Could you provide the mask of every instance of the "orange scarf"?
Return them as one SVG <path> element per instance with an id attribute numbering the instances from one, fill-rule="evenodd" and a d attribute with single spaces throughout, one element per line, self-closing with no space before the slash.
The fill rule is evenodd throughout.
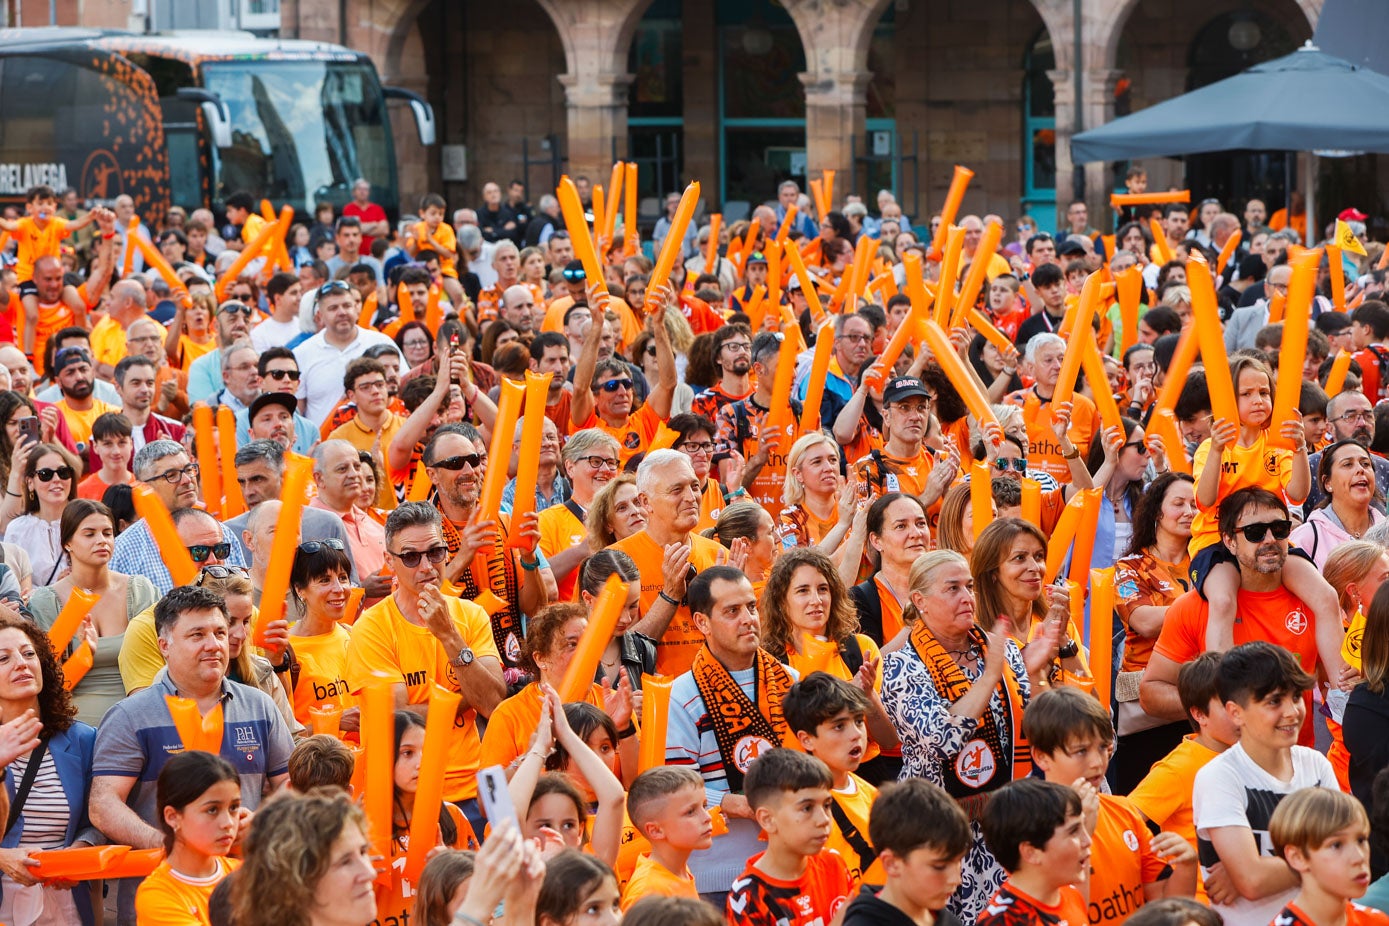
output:
<path id="1" fill-rule="evenodd" d="M 691 670 L 714 731 L 730 792 L 741 793 L 746 772 L 752 761 L 767 750 L 783 745 L 791 736 L 782 712 L 783 700 L 793 683 L 793 678 L 783 665 L 768 652 L 759 649 L 756 656 L 753 699 L 749 697 L 733 679 L 726 668 L 712 655 L 706 645 L 695 654 Z"/>

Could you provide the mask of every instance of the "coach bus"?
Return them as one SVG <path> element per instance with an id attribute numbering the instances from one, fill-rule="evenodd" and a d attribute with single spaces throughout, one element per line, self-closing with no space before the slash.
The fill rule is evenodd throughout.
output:
<path id="1" fill-rule="evenodd" d="M 347 203 L 354 178 L 364 177 L 372 183 L 372 201 L 383 204 L 394 221 L 399 200 L 396 159 L 386 101 L 397 98 L 411 105 L 421 144 L 434 144 L 434 117 L 428 103 L 411 91 L 383 86 L 369 57 L 341 46 L 308 41 L 265 39 L 241 32 L 186 32 L 146 34 L 75 28 L 0 29 L 0 201 L 19 201 L 28 187 L 37 184 L 75 188 L 83 200 L 106 201 L 128 193 L 142 218 L 158 221 L 170 205 L 219 209 L 230 192 L 243 190 L 309 216 L 316 202 Z"/>

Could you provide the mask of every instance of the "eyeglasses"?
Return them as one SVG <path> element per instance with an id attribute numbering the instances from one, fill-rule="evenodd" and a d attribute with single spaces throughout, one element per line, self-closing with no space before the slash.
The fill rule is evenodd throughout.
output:
<path id="1" fill-rule="evenodd" d="M 614 393 L 620 390 L 632 390 L 634 385 L 633 380 L 629 378 L 625 379 L 612 379 L 596 385 L 592 387 L 592 391 L 596 392 L 601 391 L 609 393 Z"/>
<path id="2" fill-rule="evenodd" d="M 859 343 L 866 344 L 872 341 L 872 334 L 848 334 L 846 335 L 838 335 L 836 340 L 846 340 L 855 343 Z"/>
<path id="3" fill-rule="evenodd" d="M 287 380 L 291 382 L 299 382 L 302 373 L 298 370 L 275 369 L 277 370 L 267 370 L 264 376 L 277 381 Z"/>
<path id="4" fill-rule="evenodd" d="M 715 446 L 713 442 L 691 442 L 687 441 L 679 445 L 678 448 L 687 454 L 692 455 L 697 453 L 704 454 L 709 454 L 713 452 Z"/>
<path id="5" fill-rule="evenodd" d="M 411 569 L 418 567 L 422 558 L 427 558 L 430 563 L 436 565 L 444 561 L 448 555 L 448 550 L 446 546 L 440 545 L 421 551 L 411 551 L 403 552 L 387 551 L 391 555 L 399 559 L 404 566 Z"/>
<path id="6" fill-rule="evenodd" d="M 476 469 L 482 465 L 484 457 L 476 453 L 471 454 L 459 455 L 439 460 L 429 465 L 433 468 L 455 471 L 461 470 L 466 466 Z"/>
<path id="7" fill-rule="evenodd" d="M 359 382 L 353 387 L 353 391 L 362 391 L 384 389 L 388 386 L 384 379 L 379 381 Z"/>
<path id="8" fill-rule="evenodd" d="M 1331 420 L 1333 421 L 1350 423 L 1357 422 L 1363 422 L 1368 423 L 1373 421 L 1375 416 L 1373 410 L 1359 410 L 1357 411 L 1349 411 Z"/>
<path id="9" fill-rule="evenodd" d="M 1123 444 L 1120 450 L 1129 449 L 1134 449 L 1138 454 L 1146 456 L 1149 451 L 1147 445 L 1143 442 L 1130 442 Z"/>
<path id="10" fill-rule="evenodd" d="M 1275 540 L 1283 540 L 1287 539 L 1292 528 L 1291 521 L 1286 518 L 1273 521 L 1252 523 L 1235 529 L 1237 533 L 1241 533 L 1248 542 L 1259 543 L 1263 541 L 1267 533 L 1271 532 Z"/>
<path id="11" fill-rule="evenodd" d="M 316 554 L 325 550 L 331 550 L 341 552 L 345 551 L 346 547 L 342 541 L 335 538 L 324 538 L 326 539 L 307 541 L 302 543 L 297 547 L 298 551 L 311 555 Z"/>
<path id="12" fill-rule="evenodd" d="M 426 348 L 430 345 L 430 341 L 426 339 L 407 339 L 402 342 L 402 346 L 408 348 Z"/>
<path id="13" fill-rule="evenodd" d="M 152 477 L 146 481 L 151 482 L 157 479 L 163 479 L 172 484 L 178 484 L 183 478 L 196 479 L 200 476 L 200 468 L 198 463 L 191 463 L 181 468 L 170 470 Z"/>
<path id="14" fill-rule="evenodd" d="M 1019 473 L 1025 473 L 1027 470 L 1027 461 L 1023 458 L 1014 458 L 1010 459 L 1000 458 L 995 458 L 995 468 L 1001 472 L 1006 472 L 1010 469 Z"/>
<path id="15" fill-rule="evenodd" d="M 200 569 L 198 578 L 194 585 L 201 588 L 207 578 L 218 580 L 236 577 L 243 578 L 249 578 L 249 572 L 245 568 L 237 566 L 226 566 L 218 564 L 204 566 Z"/>
<path id="16" fill-rule="evenodd" d="M 616 459 L 602 457 L 594 455 L 580 458 L 584 462 L 590 467 L 595 470 L 610 469 L 617 472 L 621 462 Z"/>
<path id="17" fill-rule="evenodd" d="M 217 559 L 226 559 L 230 554 L 231 546 L 229 542 L 223 542 L 211 545 L 200 544 L 187 546 L 187 550 L 195 563 L 203 563 L 207 561 L 210 555 L 215 555 Z"/>
<path id="18" fill-rule="evenodd" d="M 751 346 L 750 342 L 727 342 L 722 345 L 722 348 L 734 353 L 751 353 Z"/>

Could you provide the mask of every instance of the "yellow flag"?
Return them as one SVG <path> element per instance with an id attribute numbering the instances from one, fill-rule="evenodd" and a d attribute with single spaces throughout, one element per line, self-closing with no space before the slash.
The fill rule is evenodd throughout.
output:
<path id="1" fill-rule="evenodd" d="M 1365 618 L 1358 609 L 1352 618 L 1343 640 L 1342 653 L 1343 660 L 1353 668 L 1359 671 L 1361 667 L 1361 648 L 1365 625 Z"/>
<path id="2" fill-rule="evenodd" d="M 1367 257 L 1364 247 L 1356 237 L 1347 223 L 1341 219 L 1337 219 L 1335 228 L 1334 243 L 1344 251 Z"/>

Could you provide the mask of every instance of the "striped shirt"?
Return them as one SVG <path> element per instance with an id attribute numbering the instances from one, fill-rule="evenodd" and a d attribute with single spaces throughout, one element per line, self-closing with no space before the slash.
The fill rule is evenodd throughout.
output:
<path id="1" fill-rule="evenodd" d="M 55 766 L 51 751 L 45 750 L 31 789 L 23 805 L 23 828 L 18 846 L 25 849 L 50 849 L 63 848 L 66 843 L 66 829 L 71 816 L 71 809 Z M 32 754 L 14 760 L 11 764 L 11 772 L 16 783 L 22 781 Z"/>

